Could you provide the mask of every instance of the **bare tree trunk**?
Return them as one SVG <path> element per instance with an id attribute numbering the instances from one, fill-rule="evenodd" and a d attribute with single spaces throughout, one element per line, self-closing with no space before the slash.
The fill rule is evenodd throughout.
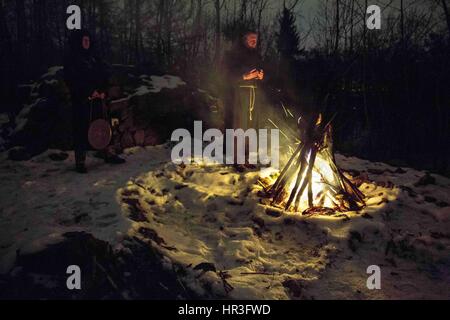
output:
<path id="1" fill-rule="evenodd" d="M 164 52 L 163 46 L 164 48 L 163 42 L 164 44 L 162 32 L 163 30 L 162 25 L 163 27 L 164 16 L 165 0 L 159 0 L 158 6 L 157 9 L 157 49 L 156 47 L 157 52 L 158 62 L 161 66 L 163 63 L 163 50 Z"/>
<path id="2" fill-rule="evenodd" d="M 241 5 L 240 20 L 242 23 L 245 19 L 247 14 L 247 10 L 248 0 L 241 0 Z"/>
<path id="3" fill-rule="evenodd" d="M 97 26 L 96 15 L 97 5 L 96 5 L 98 0 L 96 1 L 90 1 L 89 4 L 89 15 L 88 13 L 89 21 L 89 27 L 91 34 L 95 39 L 96 37 Z"/>
<path id="4" fill-rule="evenodd" d="M 214 4 L 216 20 L 215 29 L 215 51 L 214 60 L 217 66 L 221 58 L 221 41 L 222 37 L 221 32 L 221 11 L 225 3 L 225 0 L 215 0 Z"/>
<path id="5" fill-rule="evenodd" d="M 259 37 L 259 45 L 261 49 L 263 42 L 265 39 L 263 33 L 261 32 L 261 28 L 262 24 L 263 14 L 266 9 L 268 4 L 268 0 L 261 0 L 260 3 L 260 5 L 258 9 L 258 14 L 257 31 L 260 36 Z"/>
<path id="6" fill-rule="evenodd" d="M 164 52 L 168 67 L 169 66 L 171 66 L 172 62 L 172 53 L 173 55 L 172 48 L 172 27 L 173 29 L 172 22 L 172 17 L 174 6 L 176 0 L 163 0 L 166 4 L 164 7 L 163 16 L 165 37 L 164 42 Z"/>
<path id="7" fill-rule="evenodd" d="M 12 62 L 13 58 L 13 52 L 11 35 L 6 22 L 6 17 L 3 0 L 0 4 L 0 46 L 3 50 L 0 50 L 0 68 L 3 72 L 0 72 L 0 96 L 3 98 L 8 97 L 13 92 L 15 84 L 16 84 L 13 75 L 13 69 L 14 67 Z M 11 121 L 14 117 L 12 112 L 8 112 Z"/>
<path id="8" fill-rule="evenodd" d="M 340 29 L 340 1 L 338 0 L 336 0 L 336 5 L 335 28 L 336 28 L 335 33 L 335 46 L 334 50 L 335 54 L 337 54 L 339 49 Z"/>
<path id="9" fill-rule="evenodd" d="M 127 59 L 127 63 L 130 64 L 133 62 L 132 51 L 131 49 L 133 46 L 134 27 L 133 20 L 133 5 L 131 1 L 131 0 L 126 3 L 128 3 L 127 10 L 127 18 L 129 22 L 128 24 L 128 28 L 127 33 L 128 33 L 127 38 L 127 45 L 126 49 L 127 55 L 126 53 Z"/>
<path id="10" fill-rule="evenodd" d="M 406 49 L 405 48 L 405 33 L 404 16 L 404 1 L 402 0 L 400 0 L 400 20 L 401 36 L 402 50 Z"/>
<path id="11" fill-rule="evenodd" d="M 368 7 L 368 0 L 365 0 L 365 5 L 363 15 L 364 13 L 363 26 L 363 43 L 364 47 L 363 49 L 364 53 L 363 58 L 363 89 L 364 109 L 367 129 L 370 131 L 370 121 L 367 102 L 367 70 L 368 50 L 367 29 L 365 23 L 366 8 Z"/>
<path id="12" fill-rule="evenodd" d="M 354 45 L 354 24 L 355 0 L 351 0 L 351 4 L 350 23 L 350 53 L 353 53 Z"/>
<path id="13" fill-rule="evenodd" d="M 141 15 L 141 0 L 135 0 L 134 21 L 135 26 L 134 45 L 134 58 L 136 63 L 140 63 L 141 61 L 141 46 L 142 42 L 141 40 L 142 36 Z"/>
<path id="14" fill-rule="evenodd" d="M 47 0 L 41 0 L 34 2 L 33 10 L 35 10 L 34 20 L 35 22 L 34 37 L 33 56 L 35 58 L 31 72 L 33 74 L 36 72 L 42 72 L 44 68 L 48 66 L 49 56 L 50 48 L 49 48 L 51 44 L 50 39 L 51 36 L 48 29 L 47 4 Z"/>
<path id="15" fill-rule="evenodd" d="M 16 14 L 17 36 L 17 42 L 18 40 L 17 47 L 16 58 L 19 63 L 17 64 L 16 69 L 18 79 L 20 80 L 24 79 L 24 70 L 27 70 L 23 64 L 25 63 L 26 49 L 28 41 L 27 40 L 27 20 L 25 14 L 25 9 L 24 0 L 16 0 Z"/>
<path id="16" fill-rule="evenodd" d="M 442 5 L 446 19 L 449 35 L 450 38 L 450 15 L 448 6 L 446 0 L 441 0 L 442 4 Z"/>
<path id="17" fill-rule="evenodd" d="M 200 49 L 200 45 L 202 38 L 203 34 L 202 30 L 203 10 L 203 0 L 197 0 L 197 9 L 193 25 L 193 57 L 198 57 L 198 54 Z"/>

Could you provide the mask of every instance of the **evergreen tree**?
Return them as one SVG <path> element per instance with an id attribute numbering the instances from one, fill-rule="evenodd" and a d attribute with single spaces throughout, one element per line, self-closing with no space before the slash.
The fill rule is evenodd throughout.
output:
<path id="1" fill-rule="evenodd" d="M 300 40 L 299 35 L 297 31 L 296 24 L 296 19 L 292 11 L 285 7 L 279 19 L 279 32 L 276 34 L 277 38 L 277 49 L 281 59 L 286 61 L 290 61 L 295 60 L 296 56 L 302 52 L 299 49 L 300 44 Z"/>
<path id="2" fill-rule="evenodd" d="M 276 34 L 276 42 L 279 60 L 277 81 L 285 91 L 285 94 L 289 96 L 294 100 L 296 95 L 295 85 L 297 74 L 296 57 L 302 52 L 299 50 L 300 40 L 296 26 L 296 19 L 292 11 L 285 6 L 278 21 L 279 25 L 279 30 Z"/>

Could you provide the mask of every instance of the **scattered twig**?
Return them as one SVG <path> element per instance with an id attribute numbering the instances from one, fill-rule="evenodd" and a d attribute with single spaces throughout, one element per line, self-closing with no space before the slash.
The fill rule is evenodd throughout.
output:
<path id="1" fill-rule="evenodd" d="M 276 273 L 260 272 L 244 272 L 239 274 L 244 276 L 247 275 L 261 275 L 274 276 L 275 274 Z"/>
<path id="2" fill-rule="evenodd" d="M 95 258 L 94 261 L 94 262 L 97 267 L 104 273 L 108 281 L 115 290 L 121 295 L 124 300 L 129 300 L 128 297 L 121 292 L 119 288 L 107 271 Z"/>

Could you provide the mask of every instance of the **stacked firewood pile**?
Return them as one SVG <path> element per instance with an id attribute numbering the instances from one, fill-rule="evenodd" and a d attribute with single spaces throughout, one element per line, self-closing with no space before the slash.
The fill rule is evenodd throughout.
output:
<path id="1" fill-rule="evenodd" d="M 121 108 L 114 112 L 114 116 L 112 122 L 114 130 L 113 144 L 116 150 L 120 152 L 125 149 L 137 146 L 152 146 L 164 143 L 168 137 L 168 132 L 164 127 L 156 123 L 141 123 L 135 120 L 138 116 L 132 106 L 130 106 L 130 102 L 127 98 L 122 101 L 113 102 L 112 106 Z"/>
<path id="2" fill-rule="evenodd" d="M 324 214 L 329 214 L 335 211 L 343 211 L 358 210 L 364 206 L 364 195 L 343 173 L 336 163 L 333 148 L 331 122 L 324 124 L 321 114 L 313 123 L 299 120 L 300 138 L 296 150 L 278 177 L 274 184 L 270 185 L 262 180 L 262 184 L 267 194 L 272 200 L 272 206 L 280 207 L 287 211 L 298 212 L 308 215 L 319 213 Z M 320 181 L 313 182 L 313 172 L 320 177 Z M 302 207 L 301 198 L 306 198 L 307 204 Z M 319 189 L 314 193 L 314 187 Z"/>
<path id="3" fill-rule="evenodd" d="M 182 128 L 191 129 L 195 120 L 201 120 L 209 127 L 220 127 L 221 116 L 217 111 L 218 100 L 204 92 L 188 85 L 179 78 L 167 75 L 162 77 L 152 76 L 140 76 L 137 85 L 123 93 L 119 91 L 125 86 L 113 88 L 121 96 L 117 99 L 112 99 L 109 105 L 113 119 L 115 135 L 113 141 L 114 146 L 119 152 L 125 149 L 136 146 L 149 146 L 161 144 L 168 140 L 175 129 Z M 114 97 L 113 91 L 109 96 Z"/>

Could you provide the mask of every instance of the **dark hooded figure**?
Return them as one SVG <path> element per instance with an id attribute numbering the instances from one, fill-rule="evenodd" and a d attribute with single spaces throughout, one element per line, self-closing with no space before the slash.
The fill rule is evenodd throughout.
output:
<path id="1" fill-rule="evenodd" d="M 96 99 L 105 99 L 105 94 L 109 78 L 106 64 L 96 57 L 92 53 L 91 38 L 88 32 L 84 30 L 76 30 L 71 33 L 69 40 L 69 51 L 65 60 L 64 73 L 66 83 L 70 91 L 72 100 L 73 114 L 74 150 L 75 151 L 76 169 L 78 173 L 86 173 L 87 171 L 85 166 L 86 152 L 89 148 L 88 137 L 88 131 L 90 123 L 94 114 L 98 114 L 98 110 L 93 110 L 96 104 L 91 102 Z M 124 162 L 124 160 L 106 151 L 103 152 L 105 161 L 109 163 L 119 164 Z"/>
<path id="2" fill-rule="evenodd" d="M 258 106 L 259 98 L 257 94 L 258 86 L 264 78 L 264 74 L 261 57 L 258 52 L 258 33 L 251 31 L 247 31 L 242 37 L 224 57 L 224 62 L 225 84 L 223 90 L 224 111 L 225 129 L 242 129 L 245 131 L 249 129 L 260 129 L 259 117 L 260 109 Z M 249 165 L 249 150 L 248 141 L 246 141 L 245 152 L 246 165 Z M 235 139 L 234 148 L 234 157 L 235 165 L 237 165 L 237 145 Z M 232 150 L 225 140 L 225 149 L 227 156 Z"/>
<path id="3" fill-rule="evenodd" d="M 258 102 L 257 95 L 258 84 L 264 79 L 264 74 L 261 57 L 258 52 L 258 34 L 252 31 L 248 31 L 243 36 L 225 56 L 224 64 L 226 76 L 226 82 L 224 95 L 225 111 L 225 129 L 242 129 L 246 130 L 252 128 L 259 129 L 259 117 L 257 103 Z"/>

